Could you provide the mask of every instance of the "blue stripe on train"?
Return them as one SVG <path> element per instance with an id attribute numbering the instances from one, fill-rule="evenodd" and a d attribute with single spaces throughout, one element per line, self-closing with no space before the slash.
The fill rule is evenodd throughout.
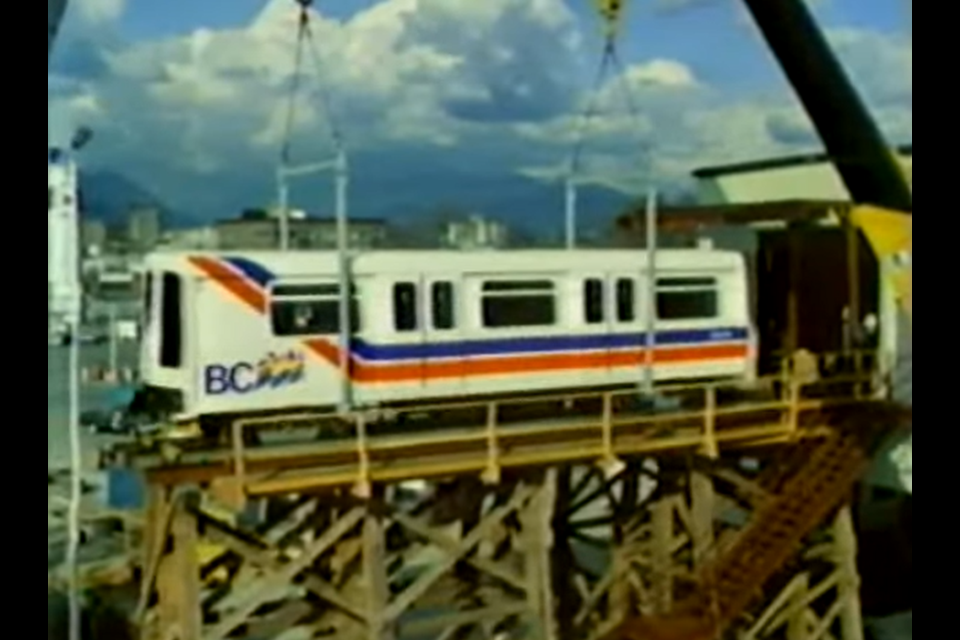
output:
<path id="1" fill-rule="evenodd" d="M 233 256 L 224 258 L 225 261 L 238 270 L 262 288 L 266 290 L 270 283 L 274 281 L 276 277 L 273 273 L 263 266 L 246 258 L 240 257 Z"/>
<path id="2" fill-rule="evenodd" d="M 373 361 L 414 360 L 466 357 L 578 351 L 594 351 L 607 349 L 638 348 L 645 344 L 645 333 L 574 336 L 528 337 L 487 340 L 475 340 L 427 344 L 373 345 L 359 339 L 354 340 L 353 351 L 364 360 Z M 691 345 L 743 341 L 748 338 L 748 330 L 743 328 L 726 328 L 722 329 L 667 331 L 657 333 L 656 341 L 658 346 Z"/>
<path id="3" fill-rule="evenodd" d="M 373 345 L 356 338 L 352 350 L 364 360 L 373 361 L 415 360 L 464 357 L 513 355 L 539 353 L 589 351 L 642 347 L 645 342 L 645 333 L 605 334 L 579 336 L 564 336 L 532 337 L 463 341 L 427 344 Z M 718 329 L 669 331 L 658 332 L 656 339 L 658 345 L 704 344 L 747 340 L 748 334 L 747 329 L 734 327 Z M 265 291 L 276 278 L 275 274 L 261 264 L 240 256 L 231 256 L 223 259 Z"/>

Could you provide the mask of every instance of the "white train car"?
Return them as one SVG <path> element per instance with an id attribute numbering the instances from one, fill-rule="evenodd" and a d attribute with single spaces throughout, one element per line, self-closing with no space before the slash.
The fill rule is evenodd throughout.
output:
<path id="1" fill-rule="evenodd" d="M 334 252 L 275 252 L 238 255 L 202 254 L 157 254 L 148 258 L 147 308 L 140 373 L 149 393 L 182 419 L 336 407 L 347 392 L 352 407 L 375 407 L 458 398 L 634 385 L 643 380 L 647 321 L 645 254 L 635 250 L 526 250 L 497 252 L 387 251 L 353 255 L 350 270 L 352 286 L 349 384 L 341 384 L 337 260 Z M 755 372 L 755 339 L 749 313 L 747 272 L 741 254 L 707 249 L 658 251 L 654 375 L 657 382 L 725 378 L 748 378 Z"/>

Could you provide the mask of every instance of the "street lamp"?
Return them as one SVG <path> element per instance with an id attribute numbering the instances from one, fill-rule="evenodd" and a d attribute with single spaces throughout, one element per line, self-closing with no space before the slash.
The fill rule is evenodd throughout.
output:
<path id="1" fill-rule="evenodd" d="M 81 640 L 81 623 L 77 559 L 80 537 L 80 504 L 82 496 L 82 454 L 80 434 L 80 331 L 83 296 L 80 259 L 79 204 L 79 174 L 74 158 L 93 138 L 93 130 L 82 126 L 75 131 L 70 143 L 70 152 L 67 160 L 71 178 L 69 182 L 74 192 L 71 196 L 74 214 L 71 218 L 72 229 L 69 237 L 74 246 L 72 251 L 65 251 L 65 259 L 71 261 L 67 268 L 73 270 L 72 300 L 66 320 L 70 338 L 69 389 L 69 420 L 71 463 L 71 487 L 68 520 L 68 536 L 67 559 L 69 575 L 69 636 L 71 640 Z"/>

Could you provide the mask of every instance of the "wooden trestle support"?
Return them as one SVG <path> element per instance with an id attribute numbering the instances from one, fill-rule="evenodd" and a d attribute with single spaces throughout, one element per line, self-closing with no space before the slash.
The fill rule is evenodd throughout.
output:
<path id="1" fill-rule="evenodd" d="M 216 462 L 210 477 L 152 474 L 141 564 L 141 602 L 136 616 L 143 640 L 189 640 L 330 638 L 356 640 L 520 638 L 527 640 L 720 640 L 861 640 L 855 538 L 848 500 L 879 439 L 897 420 L 883 402 L 855 401 L 825 413 L 823 401 L 804 401 L 793 384 L 790 395 L 761 429 L 714 413 L 714 393 L 708 393 L 705 414 L 682 419 L 705 424 L 697 436 L 686 422 L 676 422 L 659 437 L 652 431 L 614 437 L 609 400 L 605 402 L 598 447 L 585 434 L 584 444 L 559 451 L 548 438 L 536 462 L 510 458 L 504 439 L 520 430 L 497 432 L 493 422 L 477 437 L 491 449 L 445 451 L 425 480 L 417 480 L 410 454 L 371 463 L 361 437 L 353 486 L 332 476 L 291 477 L 274 483 L 247 478 L 240 438 L 235 439 L 234 462 Z M 617 429 L 630 429 L 630 416 Z"/>
<path id="2" fill-rule="evenodd" d="M 358 499 L 348 491 L 316 496 L 292 496 L 256 500 L 242 512 L 226 512 L 211 496 L 179 488 L 154 487 L 144 547 L 142 637 L 146 640 L 217 640 L 236 637 L 275 638 L 297 626 L 308 636 L 364 640 L 412 638 L 516 638 L 574 640 L 606 637 L 631 616 L 653 617 L 671 614 L 675 604 L 698 592 L 705 568 L 745 537 L 755 514 L 774 500 L 757 477 L 741 468 L 742 459 L 719 462 L 688 458 L 633 461 L 611 480 L 596 468 L 572 467 L 507 479 L 495 488 L 467 480 L 406 494 L 402 486 L 387 487 L 369 499 Z M 841 506 L 770 581 L 723 637 L 745 640 L 861 640 L 855 536 L 849 506 Z"/>
<path id="3" fill-rule="evenodd" d="M 553 638 L 549 569 L 554 472 L 512 477 L 489 489 L 479 482 L 458 482 L 404 495 L 403 486 L 386 487 L 368 499 L 357 499 L 348 490 L 319 496 L 292 496 L 259 500 L 243 513 L 226 513 L 200 492 L 154 487 L 150 523 L 146 537 L 141 612 L 141 637 L 156 640 L 210 640 L 236 637 L 273 638 L 297 626 L 308 637 L 373 639 L 466 637 L 463 630 L 480 629 L 489 637 L 518 628 L 528 638 Z"/>

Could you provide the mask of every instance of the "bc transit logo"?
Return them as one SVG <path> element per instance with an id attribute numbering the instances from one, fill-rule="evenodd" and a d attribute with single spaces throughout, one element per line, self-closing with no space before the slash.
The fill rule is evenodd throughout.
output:
<path id="1" fill-rule="evenodd" d="M 246 394 L 269 388 L 277 388 L 298 383 L 305 378 L 305 360 L 302 353 L 292 350 L 284 354 L 270 353 L 258 362 L 239 362 L 229 366 L 220 364 L 208 365 L 205 370 L 205 390 L 208 395 L 221 395 L 229 393 Z"/>

